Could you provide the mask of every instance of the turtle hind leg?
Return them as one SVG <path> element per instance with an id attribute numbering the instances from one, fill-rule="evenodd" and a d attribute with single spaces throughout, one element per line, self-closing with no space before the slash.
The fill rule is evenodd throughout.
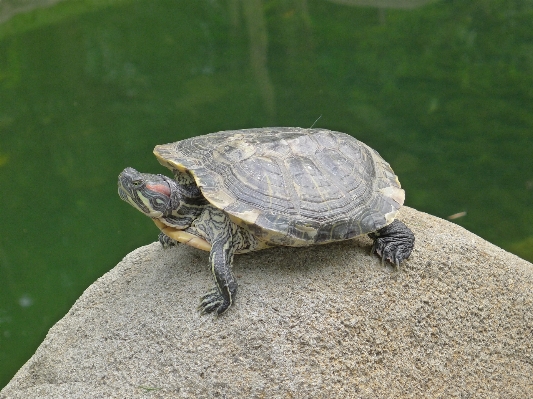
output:
<path id="1" fill-rule="evenodd" d="M 393 222 L 377 231 L 369 234 L 369 237 L 374 240 L 374 241 L 371 253 L 377 253 L 382 259 L 382 261 L 387 260 L 399 267 L 401 262 L 409 257 L 414 247 L 415 237 L 411 230 L 402 222 L 398 220 L 394 220 Z"/>

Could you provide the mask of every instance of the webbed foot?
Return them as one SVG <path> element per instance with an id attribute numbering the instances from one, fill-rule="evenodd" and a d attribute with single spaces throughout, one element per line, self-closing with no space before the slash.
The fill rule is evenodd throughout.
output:
<path id="1" fill-rule="evenodd" d="M 230 301 L 226 300 L 218 288 L 214 288 L 201 297 L 200 301 L 200 305 L 198 307 L 202 314 L 209 313 L 216 311 L 217 315 L 224 313 L 229 307 L 232 303 Z"/>
<path id="2" fill-rule="evenodd" d="M 158 238 L 159 241 L 164 249 L 179 245 L 177 244 L 179 243 L 175 240 L 169 237 L 162 232 L 160 232 Z"/>
<path id="3" fill-rule="evenodd" d="M 383 263 L 386 259 L 398 267 L 401 262 L 409 257 L 414 247 L 415 237 L 411 230 L 402 222 L 398 220 L 394 220 L 392 223 L 373 233 L 369 233 L 369 237 L 374 240 L 374 241 L 371 253 L 377 253 L 382 259 Z"/>

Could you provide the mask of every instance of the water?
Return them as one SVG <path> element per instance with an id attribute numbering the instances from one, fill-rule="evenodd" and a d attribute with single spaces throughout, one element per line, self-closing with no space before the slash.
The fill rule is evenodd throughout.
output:
<path id="1" fill-rule="evenodd" d="M 533 3 L 529 1 L 440 1 L 409 9 L 423 1 L 398 1 L 405 9 L 387 8 L 389 2 L 308 0 L 244 1 L 93 1 L 59 2 L 48 8 L 30 10 L 31 1 L 24 0 L 0 21 L 0 383 L 3 387 L 43 340 L 49 328 L 63 316 L 86 288 L 132 250 L 155 240 L 158 232 L 149 219 L 118 199 L 116 177 L 126 165 L 151 173 L 166 173 L 151 154 L 154 145 L 219 130 L 267 126 L 310 126 L 322 114 L 315 126 L 348 132 L 378 150 L 392 165 L 407 192 L 407 205 L 443 218 L 463 212 L 454 222 L 533 262 Z M 359 4 L 378 4 L 382 8 L 364 7 Z"/>

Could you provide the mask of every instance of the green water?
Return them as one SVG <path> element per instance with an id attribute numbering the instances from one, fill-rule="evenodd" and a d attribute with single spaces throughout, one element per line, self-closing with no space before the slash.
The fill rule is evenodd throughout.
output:
<path id="1" fill-rule="evenodd" d="M 440 1 L 418 8 L 398 10 L 342 5 L 323 0 L 82 1 L 78 0 L 14 16 L 0 25 L 0 387 L 4 386 L 41 343 L 49 328 L 64 315 L 84 290 L 132 250 L 155 240 L 158 232 L 149 220 L 117 197 L 116 175 L 126 166 L 153 173 L 166 173 L 151 154 L 154 145 L 219 130 L 267 126 L 310 126 L 322 114 L 316 126 L 348 132 L 378 150 L 392 165 L 407 192 L 407 205 L 443 218 L 462 211 L 467 215 L 453 221 L 504 248 L 533 262 L 533 3 L 529 1 Z"/>

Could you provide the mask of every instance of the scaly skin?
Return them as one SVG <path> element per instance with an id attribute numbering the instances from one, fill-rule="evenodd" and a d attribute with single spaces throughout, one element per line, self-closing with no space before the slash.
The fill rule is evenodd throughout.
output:
<path id="1" fill-rule="evenodd" d="M 374 240 L 373 246 L 371 252 L 378 254 L 382 259 L 383 263 L 386 259 L 398 267 L 401 262 L 409 257 L 414 247 L 415 237 L 411 230 L 402 222 L 398 220 L 394 220 L 392 223 L 373 233 L 368 234 L 369 237 Z"/>
<path id="2" fill-rule="evenodd" d="M 237 283 L 231 271 L 233 256 L 236 251 L 243 251 L 254 250 L 258 243 L 249 231 L 233 223 L 224 212 L 207 203 L 204 198 L 197 195 L 197 191 L 178 184 L 173 180 L 161 175 L 143 174 L 131 168 L 127 168 L 119 175 L 119 194 L 121 198 L 148 216 L 157 219 L 165 224 L 204 239 L 211 244 L 210 263 L 216 286 L 201 298 L 200 308 L 203 313 L 215 312 L 220 315 L 227 310 L 234 301 L 237 289 Z M 160 232 L 159 241 L 165 249 L 178 244 L 176 241 Z"/>

